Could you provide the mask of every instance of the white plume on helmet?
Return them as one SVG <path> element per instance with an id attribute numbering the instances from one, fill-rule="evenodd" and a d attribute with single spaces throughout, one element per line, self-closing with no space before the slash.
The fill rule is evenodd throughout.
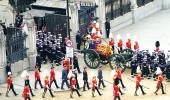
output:
<path id="1" fill-rule="evenodd" d="M 8 75 L 11 75 L 13 73 L 9 72 L 8 71 Z"/>
<path id="2" fill-rule="evenodd" d="M 94 28 L 92 28 L 92 33 L 96 33 L 96 29 Z"/>
<path id="3" fill-rule="evenodd" d="M 141 73 L 140 67 L 138 66 L 136 71 L 137 73 Z"/>
<path id="4" fill-rule="evenodd" d="M 116 70 L 114 68 L 111 72 L 111 76 L 115 76 L 116 74 Z"/>
<path id="5" fill-rule="evenodd" d="M 159 68 L 161 67 L 157 67 L 156 74 L 157 75 L 162 73 L 161 69 Z"/>

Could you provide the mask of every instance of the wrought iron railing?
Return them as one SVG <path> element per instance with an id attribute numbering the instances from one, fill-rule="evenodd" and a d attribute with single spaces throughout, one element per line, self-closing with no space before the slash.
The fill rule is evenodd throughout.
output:
<path id="1" fill-rule="evenodd" d="M 137 0 L 137 3 L 138 7 L 144 6 L 145 5 L 155 0 Z"/>
<path id="2" fill-rule="evenodd" d="M 130 5 L 130 0 L 107 0 L 105 1 L 106 13 L 106 17 L 112 20 L 115 18 L 116 18 L 127 13 L 131 11 L 130 7 L 131 3 Z"/>

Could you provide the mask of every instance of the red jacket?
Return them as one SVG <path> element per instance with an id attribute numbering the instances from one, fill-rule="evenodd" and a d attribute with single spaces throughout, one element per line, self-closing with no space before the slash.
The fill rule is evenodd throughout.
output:
<path id="1" fill-rule="evenodd" d="M 131 42 L 129 40 L 127 43 L 126 41 L 126 46 L 127 48 L 131 48 Z"/>
<path id="2" fill-rule="evenodd" d="M 139 87 L 141 79 L 141 74 L 137 74 L 136 77 L 136 86 Z"/>
<path id="3" fill-rule="evenodd" d="M 119 96 L 119 86 L 118 85 L 114 85 L 113 89 L 114 87 L 114 96 Z"/>
<path id="4" fill-rule="evenodd" d="M 117 69 L 116 71 L 117 75 L 117 78 L 121 79 L 122 78 L 121 75 L 122 74 L 120 70 L 121 69 Z"/>
<path id="5" fill-rule="evenodd" d="M 12 78 L 13 77 L 8 77 L 7 80 L 7 84 L 10 85 L 11 85 L 13 81 Z"/>
<path id="6" fill-rule="evenodd" d="M 47 78 L 45 78 L 44 83 L 44 88 L 48 88 L 49 84 L 49 79 Z"/>
<path id="7" fill-rule="evenodd" d="M 92 81 L 92 91 L 94 89 L 97 84 L 97 80 L 93 78 Z"/>
<path id="8" fill-rule="evenodd" d="M 39 80 L 40 78 L 40 74 L 38 69 L 37 68 L 34 72 L 35 80 Z"/>
<path id="9" fill-rule="evenodd" d="M 56 71 L 52 70 L 50 72 L 50 79 L 51 81 L 55 79 L 55 72 Z"/>
<path id="10" fill-rule="evenodd" d="M 23 95 L 24 97 L 28 97 L 30 92 L 29 87 L 27 86 L 24 87 Z"/>
<path id="11" fill-rule="evenodd" d="M 157 84 L 157 88 L 159 88 L 164 79 L 162 75 L 158 75 Z"/>
<path id="12" fill-rule="evenodd" d="M 71 81 L 71 89 L 73 89 L 75 87 L 76 83 L 76 79 L 74 77 Z"/>
<path id="13" fill-rule="evenodd" d="M 67 59 L 66 58 L 63 62 L 63 66 L 66 66 L 66 69 L 69 70 L 70 68 L 70 61 Z"/>
<path id="14" fill-rule="evenodd" d="M 123 43 L 122 44 L 122 40 L 119 40 L 118 45 L 119 48 L 122 47 Z"/>
<path id="15" fill-rule="evenodd" d="M 139 47 L 138 43 L 135 43 L 134 48 L 134 50 L 138 50 L 139 48 Z"/>
<path id="16" fill-rule="evenodd" d="M 114 40 L 112 38 L 109 42 L 110 47 L 111 46 L 114 46 Z"/>

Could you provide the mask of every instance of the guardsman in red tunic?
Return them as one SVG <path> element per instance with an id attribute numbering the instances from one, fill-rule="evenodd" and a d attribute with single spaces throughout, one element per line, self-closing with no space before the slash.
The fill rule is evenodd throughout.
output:
<path id="1" fill-rule="evenodd" d="M 146 94 L 143 89 L 143 87 L 140 83 L 142 78 L 141 76 L 141 72 L 140 67 L 137 67 L 137 71 L 136 80 L 136 87 L 135 94 L 133 95 L 138 96 L 137 91 L 139 88 L 140 87 L 143 95 L 145 95 Z"/>
<path id="2" fill-rule="evenodd" d="M 113 53 L 114 51 L 114 38 L 111 38 L 109 42 L 109 44 L 112 48 Z"/>
<path id="3" fill-rule="evenodd" d="M 126 48 L 131 49 L 131 40 L 129 38 L 128 41 L 126 43 Z"/>
<path id="4" fill-rule="evenodd" d="M 119 85 L 118 87 L 119 81 L 118 79 L 115 79 L 113 87 L 114 95 L 114 100 L 119 99 L 117 100 L 121 100 L 120 99 L 119 91 L 121 94 L 120 90 Z"/>
<path id="5" fill-rule="evenodd" d="M 136 41 L 134 45 L 134 50 L 137 51 L 139 50 L 139 45 L 137 41 Z"/>
<path id="6" fill-rule="evenodd" d="M 24 89 L 23 94 L 24 100 L 31 100 L 30 95 L 30 90 L 28 85 L 27 85 L 23 87 L 25 88 Z"/>
<path id="7" fill-rule="evenodd" d="M 13 84 L 13 80 L 11 72 L 8 72 L 7 85 L 6 97 L 9 97 L 8 94 L 11 89 L 12 89 L 13 92 L 15 96 L 19 95 L 15 92 Z"/>
<path id="8" fill-rule="evenodd" d="M 122 80 L 122 74 L 120 69 L 121 65 L 120 64 L 116 65 L 118 66 L 116 70 L 117 76 L 117 77 L 121 83 L 122 87 L 125 88 L 125 87 Z"/>
<path id="9" fill-rule="evenodd" d="M 38 69 L 38 67 L 36 67 L 34 71 L 35 80 L 34 89 L 37 89 L 37 82 L 39 82 L 41 88 L 43 88 L 40 77 L 40 73 Z"/>
<path id="10" fill-rule="evenodd" d="M 55 76 L 55 71 L 53 66 L 51 67 L 50 76 L 50 88 L 52 84 L 54 81 L 56 88 L 59 88 L 59 85 L 58 87 L 57 82 Z"/>
<path id="11" fill-rule="evenodd" d="M 98 94 L 101 96 L 102 95 L 99 91 L 97 87 L 97 83 L 96 76 L 93 76 L 92 81 L 92 97 L 96 97 L 94 95 L 95 90 L 97 90 Z"/>
<path id="12" fill-rule="evenodd" d="M 45 98 L 45 95 L 47 91 L 47 88 L 49 90 L 51 97 L 55 97 L 52 92 L 50 85 L 49 77 L 48 77 L 47 73 L 45 73 L 44 86 L 44 91 L 42 97 L 43 98 Z"/>
<path id="13" fill-rule="evenodd" d="M 68 59 L 64 59 L 63 64 L 63 66 L 66 66 L 66 70 L 67 74 L 69 73 L 70 69 L 70 60 Z"/>
<path id="14" fill-rule="evenodd" d="M 161 86 L 162 94 L 165 94 L 163 86 L 163 83 L 162 83 L 164 79 L 162 73 L 161 69 L 158 67 L 156 73 L 158 76 L 156 89 L 155 93 L 157 96 L 157 93 Z"/>
<path id="15" fill-rule="evenodd" d="M 117 46 L 118 44 L 118 50 L 119 48 L 118 52 L 121 53 L 123 49 L 122 46 L 123 46 L 123 42 L 122 39 L 119 39 Z"/>
<path id="16" fill-rule="evenodd" d="M 74 91 L 76 91 L 78 96 L 80 97 L 81 96 L 77 88 L 76 87 L 76 82 L 77 84 L 75 77 L 75 75 L 73 73 L 71 80 L 71 87 L 70 91 L 71 89 L 70 98 L 73 98 L 73 96 L 72 96 Z"/>

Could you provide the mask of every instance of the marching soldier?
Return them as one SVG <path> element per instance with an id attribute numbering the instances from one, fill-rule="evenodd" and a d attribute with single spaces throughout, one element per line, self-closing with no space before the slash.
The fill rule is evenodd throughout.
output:
<path id="1" fill-rule="evenodd" d="M 44 91 L 42 97 L 43 98 L 45 98 L 45 93 L 46 95 L 47 90 L 49 90 L 51 97 L 55 97 L 52 92 L 50 85 L 49 76 L 48 77 L 47 72 L 45 72 L 44 86 Z"/>
<path id="2" fill-rule="evenodd" d="M 43 88 L 40 77 L 40 73 L 37 66 L 36 67 L 34 73 L 35 78 L 35 82 L 34 89 L 37 89 L 37 82 L 39 82 L 41 88 Z"/>
<path id="3" fill-rule="evenodd" d="M 118 44 L 117 44 L 119 49 L 118 50 L 119 54 L 122 52 L 123 48 L 122 49 L 123 43 L 122 39 L 119 39 Z"/>
<path id="4" fill-rule="evenodd" d="M 55 76 L 55 71 L 53 66 L 51 67 L 50 76 L 50 88 L 52 84 L 54 81 L 56 88 L 59 88 L 59 85 L 58 87 L 57 82 Z"/>
<path id="5" fill-rule="evenodd" d="M 120 74 L 122 74 L 120 69 L 121 65 L 120 64 L 116 65 L 118 66 L 116 70 L 117 76 L 117 77 L 119 80 L 123 88 L 126 88 L 123 83 L 122 79 L 122 75 Z"/>
<path id="6" fill-rule="evenodd" d="M 14 89 L 13 80 L 11 72 L 8 72 L 7 85 L 6 97 L 9 97 L 8 94 L 11 89 L 12 89 L 13 92 L 16 97 L 18 95 L 15 91 Z"/>
<path id="7" fill-rule="evenodd" d="M 99 90 L 100 88 L 101 82 L 104 88 L 106 87 L 103 80 L 102 68 L 102 64 L 101 66 L 100 64 L 98 72 L 98 76 L 99 82 L 98 86 Z"/>
<path id="8" fill-rule="evenodd" d="M 136 74 L 137 64 L 137 59 L 136 55 L 134 55 L 131 62 L 131 76 L 133 79 Z"/>
<path id="9" fill-rule="evenodd" d="M 71 89 L 70 98 L 73 98 L 73 96 L 72 96 L 74 91 L 76 91 L 78 96 L 80 97 L 81 96 L 77 88 L 76 87 L 77 82 L 74 74 L 72 74 L 71 83 Z"/>
<path id="10" fill-rule="evenodd" d="M 162 92 L 162 94 L 165 94 L 163 86 L 163 80 L 164 80 L 161 69 L 158 67 L 156 73 L 158 76 L 157 82 L 156 91 L 154 92 L 157 96 L 158 94 L 157 93 L 160 88 L 161 88 Z"/>
<path id="11" fill-rule="evenodd" d="M 31 95 L 34 96 L 35 96 L 32 91 L 32 89 L 30 85 L 29 75 L 30 74 L 26 73 L 25 80 L 25 87 L 29 89 L 29 92 L 31 92 Z M 24 88 L 24 90 L 25 90 L 25 89 Z M 27 90 L 27 92 L 28 92 L 28 91 Z"/>
<path id="12" fill-rule="evenodd" d="M 73 60 L 74 69 L 77 69 L 78 73 L 81 73 L 79 66 L 78 58 L 74 55 Z"/>
<path id="13" fill-rule="evenodd" d="M 94 95 L 96 89 L 97 91 L 100 96 L 102 95 L 98 89 L 97 86 L 97 82 L 96 77 L 97 76 L 93 75 L 92 82 L 92 97 L 96 97 Z"/>
<path id="14" fill-rule="evenodd" d="M 87 91 L 86 90 L 85 88 L 87 84 L 87 88 L 90 89 L 89 85 L 88 80 L 87 67 L 84 67 L 83 76 L 83 80 L 84 82 L 83 87 L 83 91 Z"/>
<path id="15" fill-rule="evenodd" d="M 113 53 L 115 51 L 114 46 L 114 38 L 111 38 L 109 42 L 109 44 L 112 48 Z"/>
<path id="16" fill-rule="evenodd" d="M 69 73 L 70 69 L 70 61 L 67 57 L 67 59 L 64 59 L 63 64 L 63 66 L 66 66 L 66 70 L 67 74 Z"/>
<path id="17" fill-rule="evenodd" d="M 131 40 L 129 38 L 128 41 L 126 43 L 126 48 L 131 49 Z"/>
<path id="18" fill-rule="evenodd" d="M 79 89 L 80 89 L 79 83 L 78 80 L 77 73 L 75 69 L 74 68 L 73 73 L 74 74 L 76 81 L 76 88 Z"/>
<path id="19" fill-rule="evenodd" d="M 114 96 L 114 100 L 119 99 L 117 100 L 121 100 L 120 99 L 119 91 L 121 94 L 120 90 L 120 87 L 118 86 L 119 82 L 119 81 L 120 80 L 116 79 L 113 86 Z"/>
<path id="20" fill-rule="evenodd" d="M 137 67 L 137 71 L 136 80 L 136 87 L 135 94 L 133 95 L 138 96 L 137 91 L 139 88 L 139 86 L 141 90 L 143 95 L 145 95 L 146 94 L 143 89 L 143 87 L 140 83 L 142 78 L 141 76 L 141 72 L 140 67 Z"/>
<path id="21" fill-rule="evenodd" d="M 67 86 L 69 88 L 70 88 L 70 84 L 69 86 L 67 75 L 68 75 L 66 69 L 66 65 L 64 65 L 62 72 L 62 82 L 61 87 L 62 91 L 64 89 L 63 86 L 65 82 Z"/>
<path id="22" fill-rule="evenodd" d="M 134 48 L 135 51 L 138 51 L 139 49 L 139 45 L 137 41 L 135 41 Z"/>
<path id="23" fill-rule="evenodd" d="M 24 89 L 23 94 L 24 100 L 31 100 L 30 95 L 30 89 L 28 85 L 28 84 L 24 86 Z"/>

